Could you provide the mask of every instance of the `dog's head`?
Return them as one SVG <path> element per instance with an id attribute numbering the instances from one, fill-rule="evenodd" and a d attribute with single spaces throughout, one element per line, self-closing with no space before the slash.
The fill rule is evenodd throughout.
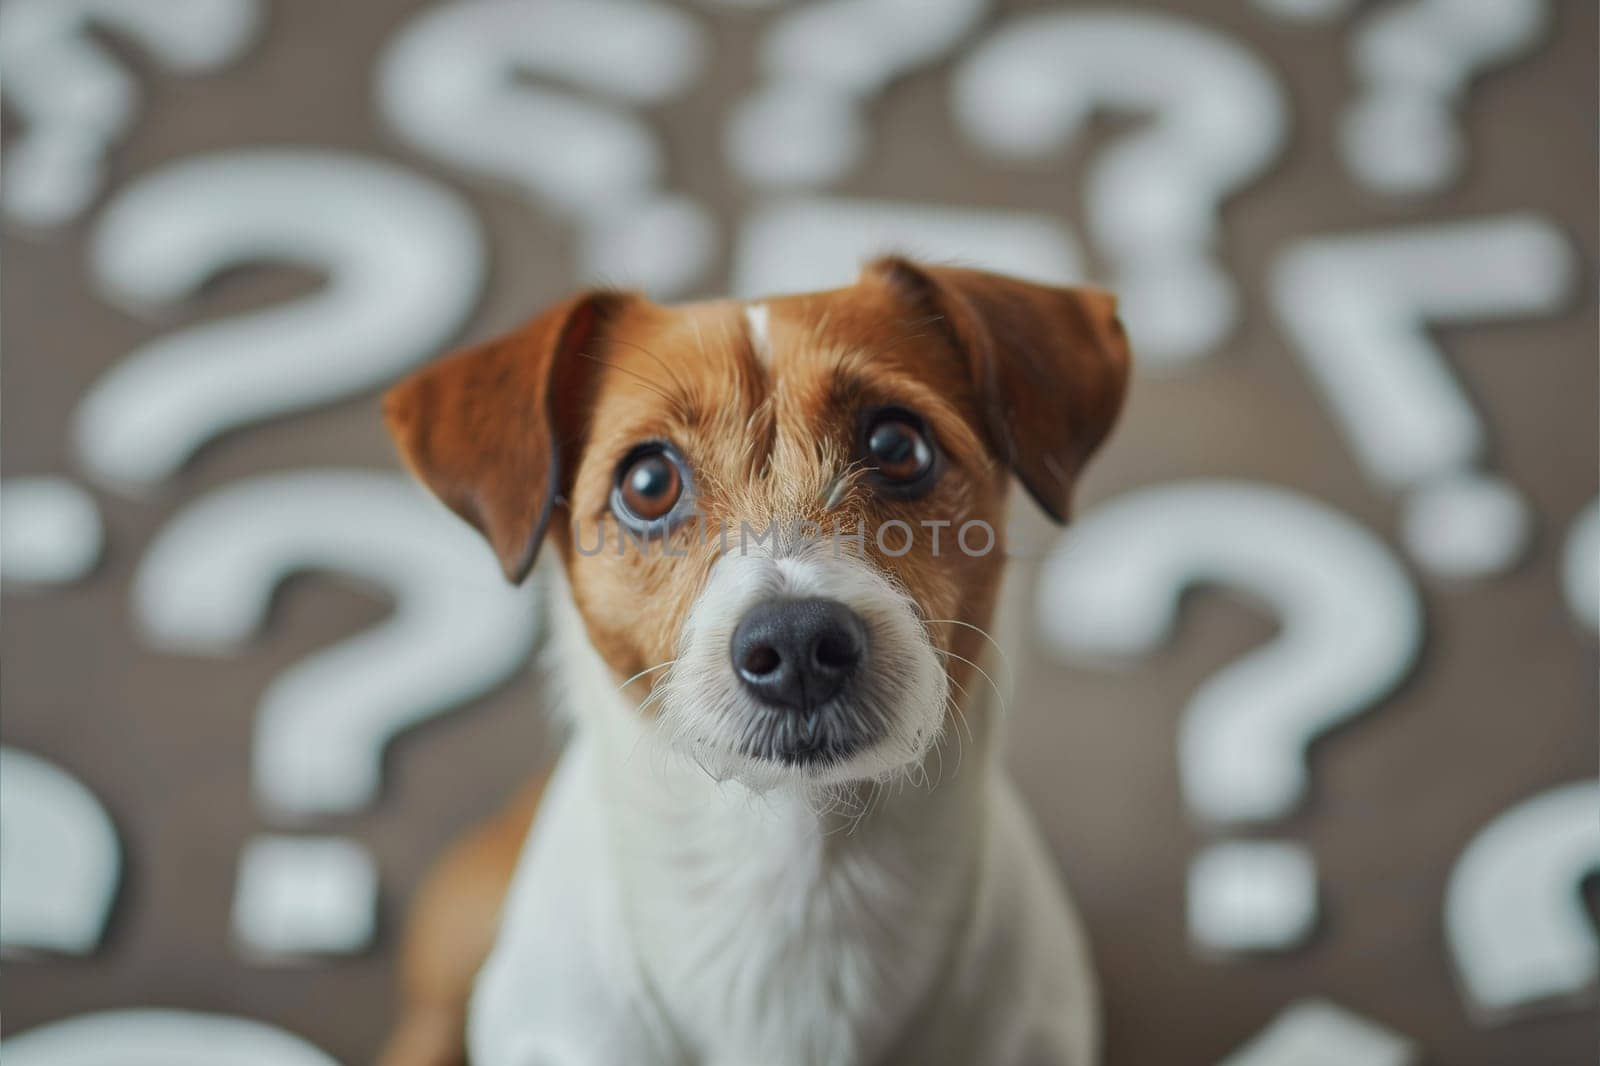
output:
<path id="1" fill-rule="evenodd" d="M 568 299 L 509 336 L 457 354 L 401 382 L 386 399 L 389 424 L 411 469 L 491 543 L 509 579 L 522 580 L 546 536 L 555 543 L 590 639 L 619 682 L 636 686 L 640 706 L 709 770 L 754 782 L 797 777 L 825 784 L 882 777 L 916 763 L 940 734 L 951 708 L 947 692 L 971 686 L 1004 559 L 1003 507 L 1012 473 L 1051 517 L 1064 522 L 1075 478 L 1115 422 L 1126 384 L 1129 351 L 1110 296 L 1091 290 L 1046 287 L 970 270 L 923 266 L 891 257 L 872 263 L 851 288 L 746 303 L 726 301 L 663 308 L 633 294 L 594 292 Z"/>

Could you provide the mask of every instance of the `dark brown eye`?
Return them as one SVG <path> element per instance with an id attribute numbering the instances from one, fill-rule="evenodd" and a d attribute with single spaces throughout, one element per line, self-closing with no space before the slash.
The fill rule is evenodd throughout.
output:
<path id="1" fill-rule="evenodd" d="M 935 453 L 925 433 L 917 423 L 903 414 L 887 414 L 880 417 L 868 427 L 865 443 L 868 462 L 885 481 L 910 487 L 931 474 L 935 459 Z"/>
<path id="2" fill-rule="evenodd" d="M 619 516 L 643 524 L 653 523 L 668 516 L 678 504 L 683 492 L 683 477 L 675 455 L 659 449 L 642 452 L 624 462 L 618 474 L 613 498 L 619 506 Z"/>

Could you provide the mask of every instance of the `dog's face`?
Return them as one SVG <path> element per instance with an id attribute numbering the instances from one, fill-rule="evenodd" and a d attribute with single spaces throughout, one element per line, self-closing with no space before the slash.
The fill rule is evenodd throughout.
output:
<path id="1" fill-rule="evenodd" d="M 1003 507 L 1013 472 L 1053 517 L 1064 518 L 1073 479 L 1116 418 L 1127 375 L 1126 345 L 1108 296 L 889 259 L 871 265 L 852 288 L 748 303 L 727 301 L 666 308 L 629 294 L 593 293 L 570 299 L 515 334 L 426 369 L 396 388 L 387 401 L 390 424 L 410 465 L 450 506 L 485 533 L 513 581 L 525 575 L 546 532 L 561 553 L 572 594 L 595 648 L 652 719 L 709 771 L 759 784 L 798 777 L 822 783 L 881 778 L 917 763 L 944 728 L 956 693 L 972 686 L 1004 559 Z"/>

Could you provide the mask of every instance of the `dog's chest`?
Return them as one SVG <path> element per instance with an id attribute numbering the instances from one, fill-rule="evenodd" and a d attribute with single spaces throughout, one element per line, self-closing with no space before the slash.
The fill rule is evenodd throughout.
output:
<path id="1" fill-rule="evenodd" d="M 820 821 L 806 808 L 769 797 L 722 812 L 699 810 L 653 832 L 645 876 L 632 881 L 626 908 L 648 977 L 676 1026 L 703 1062 L 791 1064 L 864 1062 L 878 1058 L 930 989 L 956 927 L 962 892 L 954 867 L 924 842 L 898 833 L 895 840 L 868 839 L 879 834 Z"/>

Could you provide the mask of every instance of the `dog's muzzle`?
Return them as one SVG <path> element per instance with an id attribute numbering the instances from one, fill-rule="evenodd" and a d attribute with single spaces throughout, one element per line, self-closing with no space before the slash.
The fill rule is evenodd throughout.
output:
<path id="1" fill-rule="evenodd" d="M 731 664 L 743 687 L 773 718 L 752 755 L 795 763 L 847 756 L 874 737 L 858 716 L 830 712 L 830 706 L 846 692 L 867 654 L 868 632 L 863 620 L 842 602 L 825 598 L 772 598 L 757 604 L 744 615 L 734 632 L 730 646 Z"/>

